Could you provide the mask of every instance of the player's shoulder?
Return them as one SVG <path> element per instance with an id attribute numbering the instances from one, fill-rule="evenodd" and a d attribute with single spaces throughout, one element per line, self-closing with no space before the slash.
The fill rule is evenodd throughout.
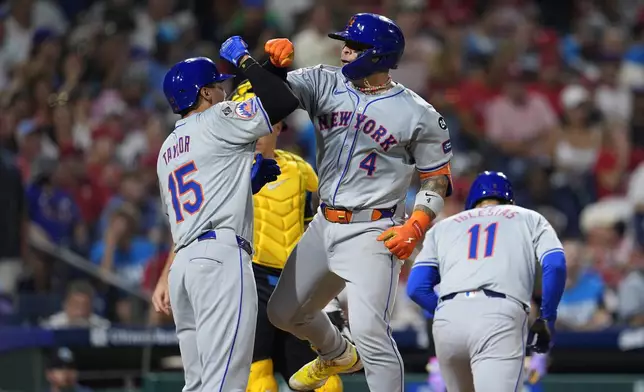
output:
<path id="1" fill-rule="evenodd" d="M 538 212 L 534 210 L 517 205 L 513 204 L 509 205 L 502 205 L 499 207 L 503 207 L 521 216 L 530 217 L 528 218 L 536 219 L 534 218 L 540 219 L 544 217 Z"/>
<path id="2" fill-rule="evenodd" d="M 422 97 L 414 91 L 408 88 L 399 82 L 398 85 L 402 90 L 402 92 L 399 96 L 399 98 L 408 101 L 410 107 L 420 110 L 431 110 L 435 111 L 434 107 L 429 103 Z"/>
<path id="3" fill-rule="evenodd" d="M 292 77 L 296 77 L 300 76 L 302 77 L 307 76 L 312 77 L 318 79 L 322 78 L 325 79 L 338 79 L 343 77 L 341 73 L 341 67 L 331 65 L 321 64 L 300 68 L 289 72 L 288 75 Z"/>
<path id="4" fill-rule="evenodd" d="M 217 117 L 221 119 L 238 120 L 251 120 L 256 116 L 261 109 L 261 102 L 258 97 L 254 96 L 241 101 L 234 101 L 228 100 L 220 102 L 214 105 L 200 114 L 209 117 Z"/>
<path id="5" fill-rule="evenodd" d="M 443 118 L 441 114 L 437 111 L 435 107 L 414 91 L 402 85 L 403 91 L 400 95 L 400 98 L 406 101 L 405 107 L 412 111 L 419 117 L 423 118 L 430 124 L 438 123 L 441 129 L 447 129 L 443 119 L 439 124 L 439 120 Z"/>
<path id="6" fill-rule="evenodd" d="M 304 67 L 291 71 L 288 73 L 295 74 L 311 72 L 321 72 L 330 73 L 334 74 L 339 72 L 341 69 L 341 67 L 332 65 L 321 64 L 305 67 Z"/>

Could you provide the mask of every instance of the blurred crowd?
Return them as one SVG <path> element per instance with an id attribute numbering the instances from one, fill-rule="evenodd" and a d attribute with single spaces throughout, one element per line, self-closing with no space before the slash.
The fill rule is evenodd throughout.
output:
<path id="1" fill-rule="evenodd" d="M 0 7 L 0 196 L 4 207 L 0 220 L 0 313 L 13 322 L 38 322 L 48 326 L 130 324 L 142 321 L 130 294 L 99 282 L 29 243 L 41 240 L 91 261 L 103 272 L 116 274 L 125 286 L 148 293 L 152 290 L 169 249 L 167 222 L 159 203 L 156 164 L 158 149 L 176 120 L 162 94 L 162 79 L 172 64 L 187 57 L 206 56 L 216 60 L 224 72 L 237 72 L 218 58 L 218 45 L 231 35 L 240 35 L 248 42 L 253 56 L 264 61 L 263 43 L 270 38 L 287 36 L 296 44 L 295 67 L 339 63 L 340 44 L 326 37 L 327 32 L 342 28 L 353 12 L 378 12 L 394 18 L 406 35 L 406 51 L 392 78 L 417 92 L 440 111 L 449 125 L 455 157 L 453 163 L 455 193 L 447 201 L 443 217 L 461 211 L 471 176 L 484 169 L 504 171 L 515 184 L 517 203 L 545 214 L 564 240 L 569 276 L 560 311 L 560 329 L 597 330 L 614 325 L 644 325 L 644 0 L 574 0 L 569 2 L 517 0 L 306 0 L 86 0 L 8 0 Z M 289 132 L 280 137 L 280 147 L 300 154 L 315 166 L 315 132 L 307 115 L 296 111 L 289 119 Z M 401 297 L 393 324 L 402 329 L 417 322 L 420 312 Z M 230 92 L 240 75 L 226 89 Z"/>

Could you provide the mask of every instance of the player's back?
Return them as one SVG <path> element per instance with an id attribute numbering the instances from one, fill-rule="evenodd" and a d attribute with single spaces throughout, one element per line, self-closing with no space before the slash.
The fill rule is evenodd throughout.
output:
<path id="1" fill-rule="evenodd" d="M 486 289 L 505 294 L 529 305 L 533 289 L 537 259 L 535 248 L 535 239 L 542 216 L 535 212 L 515 205 L 495 205 L 464 211 L 440 222 L 430 230 L 424 246 L 434 247 L 441 277 L 440 296 L 458 292 Z M 422 251 L 421 255 L 430 254 Z"/>
<path id="2" fill-rule="evenodd" d="M 159 154 L 157 167 L 162 197 L 170 222 L 173 238 L 177 249 L 188 244 L 206 231 L 216 229 L 229 229 L 249 241 L 252 237 L 253 210 L 250 182 L 250 168 L 254 158 L 255 140 L 269 131 L 254 135 L 255 131 L 260 125 L 266 130 L 270 127 L 264 119 L 256 119 L 255 115 L 260 108 L 250 109 L 250 100 L 239 103 L 223 102 L 201 113 L 192 115 L 177 121 L 174 130 L 165 141 Z"/>

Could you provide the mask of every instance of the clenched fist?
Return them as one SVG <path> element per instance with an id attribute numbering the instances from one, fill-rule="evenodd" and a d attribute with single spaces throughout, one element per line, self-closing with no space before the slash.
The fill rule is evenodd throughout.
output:
<path id="1" fill-rule="evenodd" d="M 272 39 L 266 42 L 265 47 L 265 52 L 270 55 L 270 60 L 272 64 L 278 67 L 288 67 L 292 64 L 294 57 L 294 47 L 293 43 L 289 40 L 285 38 L 279 38 L 275 39 Z"/>

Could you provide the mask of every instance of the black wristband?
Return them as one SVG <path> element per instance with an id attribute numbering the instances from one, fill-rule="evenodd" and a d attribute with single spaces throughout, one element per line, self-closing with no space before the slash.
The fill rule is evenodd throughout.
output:
<path id="1" fill-rule="evenodd" d="M 239 65 L 239 69 L 243 71 L 245 71 L 252 67 L 254 65 L 259 65 L 256 60 L 249 56 Z"/>

